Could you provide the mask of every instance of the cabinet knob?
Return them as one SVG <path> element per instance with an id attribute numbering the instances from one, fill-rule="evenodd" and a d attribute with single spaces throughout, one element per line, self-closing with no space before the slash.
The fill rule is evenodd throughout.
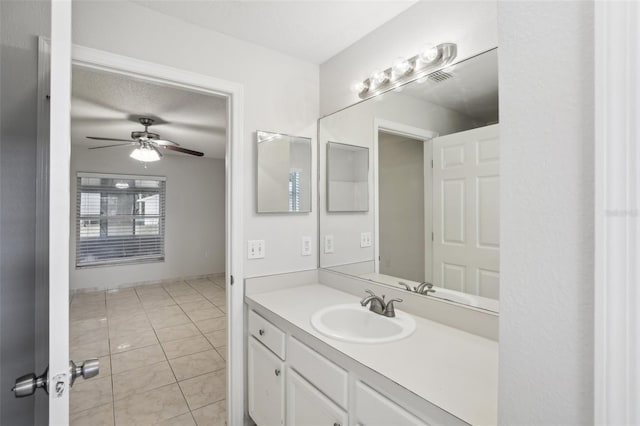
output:
<path id="1" fill-rule="evenodd" d="M 276 376 L 279 376 L 281 372 L 280 369 L 275 369 L 274 373 L 275 373 Z"/>
<path id="2" fill-rule="evenodd" d="M 265 330 L 263 329 L 259 329 L 259 333 L 261 337 L 263 335 L 265 334 Z"/>

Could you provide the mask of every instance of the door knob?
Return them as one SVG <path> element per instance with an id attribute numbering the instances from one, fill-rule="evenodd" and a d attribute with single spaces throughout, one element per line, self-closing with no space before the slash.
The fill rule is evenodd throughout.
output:
<path id="1" fill-rule="evenodd" d="M 22 376 L 17 379 L 14 386 L 12 390 L 14 393 L 15 397 L 20 398 L 32 395 L 34 394 L 37 388 L 43 388 L 48 394 L 48 369 L 41 375 L 36 377 L 34 373 L 27 374 Z"/>
<path id="2" fill-rule="evenodd" d="M 73 385 L 77 377 L 81 377 L 84 379 L 88 379 L 94 377 L 99 374 L 99 360 L 94 358 L 95 359 L 89 359 L 78 365 L 76 365 L 72 360 L 69 367 L 70 373 L 70 386 L 74 386 Z"/>
<path id="3" fill-rule="evenodd" d="M 43 388 L 48 394 L 48 368 L 42 375 L 36 376 L 32 373 L 18 377 L 12 390 L 15 396 L 19 398 L 33 395 L 38 388 Z M 72 361 L 69 362 L 69 366 L 70 386 L 72 386 L 77 378 L 80 377 L 87 379 L 94 377 L 99 374 L 99 359 L 89 359 L 77 365 Z M 64 385 L 64 382 L 59 383 Z"/>

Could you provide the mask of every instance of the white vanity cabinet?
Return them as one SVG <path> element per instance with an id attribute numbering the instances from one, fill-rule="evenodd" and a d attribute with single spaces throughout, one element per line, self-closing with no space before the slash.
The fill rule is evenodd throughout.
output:
<path id="1" fill-rule="evenodd" d="M 248 384 L 249 414 L 257 426 L 405 426 L 427 426 L 427 422 L 408 411 L 407 407 L 395 402 L 377 388 L 365 383 L 372 377 L 353 372 L 352 365 L 331 359 L 301 341 L 303 337 L 299 332 L 286 327 L 286 323 L 281 323 L 284 331 L 251 309 L 249 313 Z M 450 414 L 436 415 L 429 413 L 429 424 L 461 425 L 466 423 L 451 419 Z"/>

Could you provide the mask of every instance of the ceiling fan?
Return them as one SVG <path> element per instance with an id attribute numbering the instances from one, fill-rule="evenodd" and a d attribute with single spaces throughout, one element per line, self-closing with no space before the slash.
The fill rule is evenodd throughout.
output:
<path id="1" fill-rule="evenodd" d="M 150 132 L 147 130 L 155 121 L 148 117 L 139 117 L 139 122 L 144 127 L 144 131 L 135 131 L 131 132 L 131 140 L 99 137 L 87 136 L 87 139 L 107 141 L 126 142 L 122 143 L 88 148 L 91 149 L 99 149 L 112 147 L 138 145 L 130 155 L 134 159 L 144 162 L 148 162 L 157 161 L 163 156 L 159 148 L 170 150 L 196 156 L 204 156 L 202 152 L 192 150 L 180 147 L 179 144 L 171 140 L 161 139 L 159 134 Z"/>

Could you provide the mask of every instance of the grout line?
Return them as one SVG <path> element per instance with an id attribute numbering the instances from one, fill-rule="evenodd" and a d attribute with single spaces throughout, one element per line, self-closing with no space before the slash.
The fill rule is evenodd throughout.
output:
<path id="1" fill-rule="evenodd" d="M 181 358 L 212 350 L 223 359 L 224 366 L 180 381 L 178 380 L 173 367 L 167 355 L 163 344 L 160 340 L 156 329 L 151 321 L 147 310 L 151 310 L 165 307 L 167 306 L 146 307 L 142 302 L 142 298 L 136 287 L 132 287 L 139 306 L 136 307 L 135 314 L 142 312 L 151 325 L 151 329 L 156 337 L 157 343 L 138 348 L 134 348 L 120 352 L 113 353 L 111 349 L 111 333 L 109 327 L 111 321 L 107 301 L 107 290 L 101 290 L 104 296 L 107 324 L 106 323 L 108 342 L 108 357 L 110 365 L 111 399 L 113 413 L 114 425 L 116 425 L 116 414 L 114 386 L 113 380 L 114 378 L 113 363 L 112 356 L 122 354 L 137 349 L 141 349 L 158 344 L 163 352 L 165 359 L 159 362 L 167 362 L 176 382 L 142 392 L 137 395 L 140 395 L 152 391 L 177 384 L 192 420 L 196 423 L 194 415 L 180 384 L 182 382 L 225 370 L 228 370 L 228 362 L 213 343 L 212 344 L 203 331 L 198 327 L 196 323 L 187 313 L 178 301 L 166 289 L 162 283 L 160 287 L 176 305 L 166 305 L 169 306 L 178 306 L 179 308 L 189 321 L 188 323 L 175 325 L 175 326 L 192 324 L 196 329 L 198 333 L 196 335 L 174 340 L 179 341 L 199 337 L 204 338 L 206 342 L 210 345 L 211 348 L 174 358 L 172 360 Z M 226 318 L 226 313 L 215 303 L 210 299 L 201 291 L 194 287 L 185 280 L 181 281 L 182 282 L 210 303 L 217 309 L 223 312 Z M 195 410 L 217 403 L 226 399 L 226 393 L 223 398 L 211 402 L 201 407 L 197 407 Z M 214 287 L 226 292 L 226 289 L 222 288 L 216 283 L 211 280 L 206 278 Z M 226 330 L 228 332 L 228 323 L 226 328 L 210 331 L 210 333 Z M 134 335 L 139 334 L 139 332 L 134 332 L 129 335 Z M 173 417 L 173 418 L 187 414 L 183 413 Z M 203 319 L 203 321 L 221 317 Z M 128 370 L 119 373 L 125 373 L 132 370 Z M 225 378 L 228 372 L 225 371 Z M 170 326 L 165 328 L 174 327 Z"/>

